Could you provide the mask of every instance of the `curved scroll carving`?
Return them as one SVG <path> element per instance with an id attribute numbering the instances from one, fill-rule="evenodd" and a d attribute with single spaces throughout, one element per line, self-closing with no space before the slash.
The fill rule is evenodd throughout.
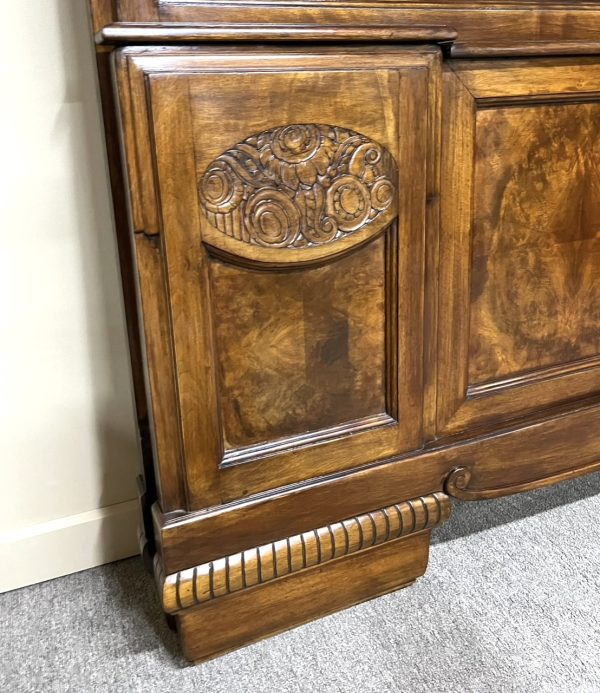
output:
<path id="1" fill-rule="evenodd" d="M 466 467 L 456 467 L 452 469 L 446 478 L 444 486 L 445 493 L 449 496 L 467 501 L 478 500 L 486 500 L 529 491 L 563 481 L 579 477 L 593 472 L 600 471 L 600 461 L 596 461 L 590 464 L 576 468 L 567 469 L 545 477 L 531 481 L 489 489 L 473 489 L 469 488 L 472 475 L 471 471 Z"/>
<path id="2" fill-rule="evenodd" d="M 221 154 L 209 164 L 198 185 L 199 199 L 203 213 L 212 226 L 226 236 L 246 244 L 271 249 L 308 249 L 330 243 L 371 226 L 374 234 L 395 215 L 397 168 L 392 155 L 380 144 L 359 133 L 336 126 L 312 124 L 292 124 L 278 127 L 250 136 Z"/>
<path id="3" fill-rule="evenodd" d="M 470 470 L 465 467 L 456 467 L 451 470 L 445 480 L 444 489 L 448 496 L 465 500 L 472 500 L 476 499 L 475 492 L 468 490 L 468 486 L 472 475 Z"/>

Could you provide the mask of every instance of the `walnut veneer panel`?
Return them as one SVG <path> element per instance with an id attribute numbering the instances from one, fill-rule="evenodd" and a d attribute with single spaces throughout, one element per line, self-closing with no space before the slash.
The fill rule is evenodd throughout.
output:
<path id="1" fill-rule="evenodd" d="M 598 356 L 600 347 L 600 105 L 593 103 L 494 108 L 478 111 L 477 118 L 474 218 L 472 255 L 469 384 L 495 380 L 526 371 Z"/>
<path id="2" fill-rule="evenodd" d="M 596 58 L 478 61 L 450 61 L 445 74 L 442 222 L 440 245 L 440 291 L 438 337 L 438 433 L 444 434 L 506 426 L 507 421 L 600 394 L 600 289 L 600 228 L 597 220 L 600 197 L 598 170 L 599 63 Z"/>
<path id="3" fill-rule="evenodd" d="M 332 264 L 289 272 L 262 272 L 225 263 L 217 259 L 211 265 L 211 282 L 215 313 L 216 336 L 221 386 L 220 402 L 226 450 L 333 426 L 386 412 L 385 351 L 385 236 L 380 236 L 368 245 Z"/>

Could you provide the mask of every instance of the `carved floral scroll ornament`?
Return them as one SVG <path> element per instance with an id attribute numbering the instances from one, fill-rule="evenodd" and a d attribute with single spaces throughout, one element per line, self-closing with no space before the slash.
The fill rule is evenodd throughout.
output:
<path id="1" fill-rule="evenodd" d="M 265 247 L 301 249 L 324 244 L 349 235 L 378 220 L 389 219 L 395 203 L 396 167 L 393 157 L 383 146 L 354 131 L 330 125 L 291 124 L 252 135 L 221 154 L 209 165 L 199 183 L 199 196 L 203 212 L 211 225 L 227 236 L 249 244 Z"/>

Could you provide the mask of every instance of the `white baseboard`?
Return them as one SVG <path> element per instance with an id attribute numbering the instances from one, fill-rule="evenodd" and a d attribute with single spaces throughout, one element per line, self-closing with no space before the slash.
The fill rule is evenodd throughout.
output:
<path id="1" fill-rule="evenodd" d="M 0 534 L 0 593 L 51 579 L 131 556 L 139 553 L 137 534 L 139 513 L 137 500 L 131 500 L 91 511 Z"/>

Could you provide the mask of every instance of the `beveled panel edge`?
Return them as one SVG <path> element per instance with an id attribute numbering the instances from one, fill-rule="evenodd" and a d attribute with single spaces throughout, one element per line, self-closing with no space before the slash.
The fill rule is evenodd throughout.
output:
<path id="1" fill-rule="evenodd" d="M 477 43 L 455 42 L 449 48 L 449 57 L 458 59 L 467 58 L 471 59 L 505 57 L 563 56 L 594 55 L 600 55 L 600 41 L 571 40 L 559 41 L 539 41 L 493 42 L 483 42 Z"/>
<path id="2" fill-rule="evenodd" d="M 560 364 L 554 364 L 529 371 L 471 385 L 467 389 L 467 398 L 472 398 L 511 388 L 550 380 L 554 378 L 577 374 L 591 370 L 598 370 L 600 375 L 600 355 Z"/>
<path id="3" fill-rule="evenodd" d="M 380 413 L 364 417 L 307 433 L 296 434 L 271 441 L 226 449 L 219 467 L 224 468 L 238 464 L 249 463 L 263 460 L 274 454 L 285 451 L 299 448 L 303 446 L 319 444 L 346 435 L 353 435 L 357 433 L 379 427 L 393 425 L 399 422 L 387 413 Z"/>
<path id="4" fill-rule="evenodd" d="M 159 554 L 155 558 L 155 574 L 164 610 L 168 613 L 174 613 L 317 566 L 325 564 L 348 555 L 366 551 L 373 547 L 434 528 L 448 519 L 451 511 L 449 498 L 445 493 L 438 492 L 405 501 L 266 544 L 258 546 L 165 576 Z"/>
<path id="5" fill-rule="evenodd" d="M 455 40 L 458 32 L 445 25 L 361 24 L 345 24 L 255 23 L 227 22 L 192 24 L 115 22 L 105 26 L 95 34 L 96 43 L 113 45 L 124 44 L 219 42 L 238 41 L 288 41 L 304 42 L 321 41 L 419 43 L 447 43 Z"/>
<path id="6" fill-rule="evenodd" d="M 524 57 L 520 58 L 516 56 L 496 57 L 482 56 L 479 60 L 455 58 L 447 63 L 455 76 L 471 96 L 477 109 L 516 103 L 552 103 L 556 101 L 561 103 L 569 99 L 581 100 L 596 99 L 598 94 L 598 77 L 600 73 L 600 63 L 598 54 L 566 56 L 538 55 L 535 61 Z"/>

